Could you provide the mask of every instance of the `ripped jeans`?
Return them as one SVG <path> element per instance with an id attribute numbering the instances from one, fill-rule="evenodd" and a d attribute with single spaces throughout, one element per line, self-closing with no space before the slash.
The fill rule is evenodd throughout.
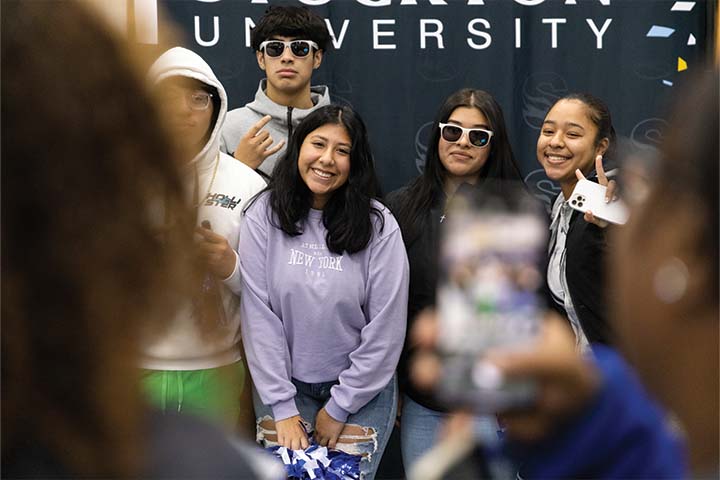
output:
<path id="1" fill-rule="evenodd" d="M 394 376 L 386 387 L 367 404 L 354 414 L 349 415 L 345 425 L 345 429 L 338 440 L 336 448 L 347 453 L 362 455 L 363 459 L 360 464 L 361 471 L 365 480 L 373 480 L 393 428 L 396 414 L 398 390 L 396 380 Z M 330 389 L 339 382 L 311 384 L 291 379 L 297 390 L 295 401 L 302 418 L 314 428 L 315 416 L 330 398 Z M 253 389 L 253 400 L 257 424 L 257 440 L 265 447 L 277 445 L 274 426 L 267 428 L 265 421 L 273 419 L 271 409 L 262 403 L 256 391 Z"/>

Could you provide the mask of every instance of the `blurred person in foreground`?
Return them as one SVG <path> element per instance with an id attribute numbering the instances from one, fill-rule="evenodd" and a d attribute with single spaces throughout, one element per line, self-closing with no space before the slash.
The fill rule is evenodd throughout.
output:
<path id="1" fill-rule="evenodd" d="M 163 319 L 171 318 L 178 298 L 187 293 L 186 281 L 196 276 L 185 252 L 191 252 L 193 227 L 185 210 L 182 185 L 173 148 L 158 123 L 157 115 L 144 90 L 140 59 L 120 43 L 92 11 L 78 2 L 64 2 L 61 9 L 51 1 L 3 2 L 2 29 L 2 333 L 2 476 L 9 478 L 97 477 L 254 478 L 261 469 L 267 476 L 277 471 L 251 450 L 197 420 L 154 414 L 141 402 L 137 366 L 139 341 L 142 336 L 162 334 Z"/>
<path id="2" fill-rule="evenodd" d="M 706 73 L 681 99 L 672 117 L 658 169 L 648 195 L 617 238 L 617 249 L 609 263 L 612 292 L 610 309 L 623 357 L 610 347 L 594 346 L 592 354 L 584 357 L 574 352 L 572 332 L 555 318 L 548 321 L 542 338 L 533 350 L 522 353 L 495 352 L 493 360 L 507 378 L 534 378 L 541 388 L 533 408 L 501 414 L 508 440 L 506 449 L 517 462 L 522 478 L 646 478 L 717 477 L 720 467 L 718 448 L 719 383 L 718 352 L 718 70 Z M 435 358 L 428 352 L 415 363 L 415 378 L 423 385 L 432 385 L 439 372 Z M 425 315 L 413 334 L 419 342 L 427 347 L 433 344 L 436 328 L 432 312 Z M 622 359 L 629 358 L 634 370 Z"/>

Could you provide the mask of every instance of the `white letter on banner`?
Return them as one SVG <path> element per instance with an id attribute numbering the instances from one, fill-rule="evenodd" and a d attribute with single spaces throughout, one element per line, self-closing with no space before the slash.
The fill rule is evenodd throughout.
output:
<path id="1" fill-rule="evenodd" d="M 443 24 L 440 20 L 436 19 L 420 19 L 420 49 L 426 49 L 426 37 L 435 37 L 437 40 L 438 49 L 444 49 L 444 44 L 442 34 L 444 28 Z M 437 27 L 436 30 L 430 32 L 426 31 L 426 25 L 434 25 Z"/>
<path id="2" fill-rule="evenodd" d="M 328 3 L 331 0 L 300 0 L 300 2 L 306 5 L 315 6 L 323 5 Z"/>
<path id="3" fill-rule="evenodd" d="M 371 7 L 377 7 L 390 6 L 391 4 L 391 0 L 357 0 L 360 4 Z"/>
<path id="4" fill-rule="evenodd" d="M 250 48 L 251 44 L 251 29 L 255 27 L 254 21 L 251 18 L 247 17 L 245 19 L 245 46 Z"/>
<path id="5" fill-rule="evenodd" d="M 417 0 L 401 0 L 400 5 L 400 6 L 409 5 L 418 5 Z M 430 5 L 447 5 L 447 2 L 444 0 L 429 0 Z"/>
<path id="6" fill-rule="evenodd" d="M 329 20 L 330 19 L 325 19 L 326 25 L 331 36 L 332 42 L 335 49 L 340 49 L 350 21 L 349 19 L 345 19 L 342 26 L 339 37 L 335 36 L 334 30 Z"/>
<path id="7" fill-rule="evenodd" d="M 597 27 L 592 19 L 586 19 L 586 21 L 595 35 L 596 35 L 597 42 L 596 45 L 597 49 L 602 49 L 603 47 L 602 39 L 607 29 L 612 21 L 612 19 L 607 19 L 603 25 L 602 30 L 598 31 Z"/>
<path id="8" fill-rule="evenodd" d="M 268 4 L 268 0 L 252 0 L 251 3 L 252 4 Z"/>
<path id="9" fill-rule="evenodd" d="M 604 6 L 609 6 L 611 1 L 612 0 L 599 0 L 600 4 Z M 565 3 L 565 5 L 577 5 L 577 0 L 566 0 Z"/>
<path id="10" fill-rule="evenodd" d="M 521 48 L 521 19 L 519 18 L 515 18 L 515 48 Z"/>
<path id="11" fill-rule="evenodd" d="M 540 4 L 544 2 L 546 0 L 515 0 L 516 3 L 527 6 L 535 6 Z"/>
<path id="12" fill-rule="evenodd" d="M 485 5 L 484 2 L 484 0 L 468 0 L 467 6 L 468 5 Z"/>
<path id="13" fill-rule="evenodd" d="M 551 24 L 551 48 L 556 49 L 557 47 L 557 24 L 563 24 L 567 23 L 567 19 L 563 18 L 545 18 L 541 20 L 543 24 Z"/>
<path id="14" fill-rule="evenodd" d="M 492 40 L 491 36 L 489 33 L 474 29 L 474 24 L 481 23 L 486 29 L 490 29 L 490 24 L 487 20 L 480 18 L 471 20 L 468 24 L 468 29 L 469 33 L 485 38 L 485 42 L 481 44 L 475 44 L 471 38 L 467 38 L 467 42 L 470 47 L 477 50 L 484 49 L 488 48 L 491 44 Z"/>
<path id="15" fill-rule="evenodd" d="M 394 37 L 394 32 L 383 31 L 379 31 L 379 25 L 395 25 L 395 19 L 385 19 L 383 20 L 373 20 L 373 48 L 377 50 L 378 49 L 396 49 L 396 44 L 379 44 L 379 37 L 383 36 Z"/>
<path id="16" fill-rule="evenodd" d="M 212 40 L 208 41 L 202 40 L 200 33 L 200 18 L 196 15 L 194 18 L 195 35 L 195 39 L 199 46 L 209 47 L 217 44 L 219 39 L 219 17 L 214 15 L 213 20 L 213 36 Z"/>

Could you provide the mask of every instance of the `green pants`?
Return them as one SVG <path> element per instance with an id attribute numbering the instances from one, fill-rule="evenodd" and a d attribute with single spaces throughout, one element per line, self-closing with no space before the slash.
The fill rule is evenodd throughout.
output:
<path id="1" fill-rule="evenodd" d="M 175 371 L 169 370 L 143 370 L 142 379 L 142 388 L 151 404 L 165 412 L 187 413 L 200 416 L 229 429 L 235 429 L 238 421 L 241 395 L 245 378 L 244 362 L 240 361 L 233 364 L 212 369 Z"/>

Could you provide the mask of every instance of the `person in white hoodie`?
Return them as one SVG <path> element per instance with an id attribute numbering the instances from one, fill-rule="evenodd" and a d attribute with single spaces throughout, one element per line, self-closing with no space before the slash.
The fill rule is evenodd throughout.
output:
<path id="1" fill-rule="evenodd" d="M 143 386 L 153 404 L 166 411 L 194 413 L 213 420 L 232 429 L 236 427 L 241 411 L 241 398 L 247 372 L 241 353 L 239 308 L 240 280 L 236 247 L 238 243 L 242 213 L 245 203 L 265 186 L 263 179 L 250 168 L 219 150 L 219 138 L 227 110 L 226 92 L 208 64 L 197 54 L 185 48 L 175 47 L 162 54 L 150 68 L 149 81 L 160 102 L 163 115 L 179 149 L 187 198 L 196 213 L 196 253 L 199 266 L 203 273 L 194 292 L 161 338 L 143 346 Z M 251 405 L 250 392 L 246 390 L 247 406 Z"/>
<path id="2" fill-rule="evenodd" d="M 312 72 L 319 68 L 331 37 L 321 16 L 304 7 L 288 6 L 272 6 L 268 10 L 251 32 L 251 42 L 259 66 L 267 76 L 261 80 L 254 100 L 243 107 L 230 111 L 221 135 L 220 149 L 269 178 L 278 160 L 284 153 L 294 128 L 314 110 L 331 103 L 328 86 L 311 86 Z"/>

